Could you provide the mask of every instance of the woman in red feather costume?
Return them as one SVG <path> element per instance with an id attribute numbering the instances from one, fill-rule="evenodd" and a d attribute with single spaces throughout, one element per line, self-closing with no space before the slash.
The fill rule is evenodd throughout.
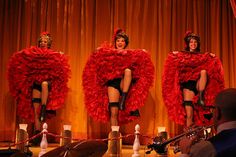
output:
<path id="1" fill-rule="evenodd" d="M 70 68 L 68 64 L 68 60 L 66 56 L 60 52 L 53 51 L 50 47 L 51 47 L 52 41 L 50 34 L 46 32 L 43 32 L 40 37 L 38 41 L 38 47 L 33 47 L 27 48 L 13 54 L 13 55 L 10 59 L 8 67 L 8 77 L 10 92 L 16 100 L 17 104 L 17 114 L 22 118 L 34 123 L 35 131 L 41 130 L 41 122 L 45 121 L 45 119 L 51 112 L 55 114 L 55 110 L 61 108 L 64 103 L 66 95 L 68 90 L 67 83 L 69 78 L 70 72 Z"/>
<path id="2" fill-rule="evenodd" d="M 185 47 L 185 51 L 176 51 L 169 53 L 165 63 L 163 76 L 162 77 L 162 89 L 163 99 L 168 111 L 168 114 L 171 120 L 173 120 L 177 123 L 184 125 L 184 124 L 188 127 L 192 126 L 193 124 L 198 125 L 206 125 L 211 123 L 211 111 L 213 107 L 214 103 L 214 98 L 220 91 L 224 89 L 224 82 L 223 71 L 221 63 L 219 59 L 214 54 L 210 53 L 200 53 L 200 37 L 195 34 L 191 32 L 187 32 L 185 38 L 184 38 L 186 46 Z"/>
<path id="3" fill-rule="evenodd" d="M 120 123 L 126 123 L 134 120 L 139 117 L 139 113 L 138 109 L 143 106 L 148 94 L 149 89 L 153 82 L 154 76 L 154 67 L 151 61 L 149 54 L 144 50 L 137 50 L 125 49 L 129 42 L 128 37 L 123 30 L 119 29 L 115 32 L 113 39 L 114 46 L 108 44 L 104 44 L 95 51 L 90 57 L 84 69 L 83 76 L 83 85 L 85 97 L 85 104 L 87 108 L 88 112 L 94 119 L 99 121 L 106 122 L 110 121 L 111 126 L 116 126 Z"/>

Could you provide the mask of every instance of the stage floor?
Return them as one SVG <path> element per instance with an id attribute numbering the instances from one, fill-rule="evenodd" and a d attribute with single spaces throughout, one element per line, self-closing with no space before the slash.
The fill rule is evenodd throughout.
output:
<path id="1" fill-rule="evenodd" d="M 146 146 L 140 146 L 140 148 L 139 152 L 141 157 L 178 157 L 179 154 L 178 153 L 176 154 L 173 153 L 173 148 L 171 147 L 168 148 L 168 155 L 160 155 L 158 154 L 154 151 L 153 151 L 149 154 L 144 153 L 149 150 L 147 148 Z M 133 153 L 133 149 L 132 147 L 134 146 L 130 145 L 123 145 L 122 148 L 122 153 L 120 157 L 131 157 Z M 38 155 L 40 151 L 40 147 L 30 147 L 30 149 L 33 153 L 33 157 L 38 157 Z M 47 150 L 47 152 L 52 150 L 60 146 L 58 145 L 60 144 L 49 144 Z M 107 153 L 102 157 L 109 157 L 109 154 Z M 7 149 L 7 147 L 0 147 L 0 149 Z M 12 150 L 14 148 L 13 146 Z M 5 144 L 0 144 L 3 145 Z"/>

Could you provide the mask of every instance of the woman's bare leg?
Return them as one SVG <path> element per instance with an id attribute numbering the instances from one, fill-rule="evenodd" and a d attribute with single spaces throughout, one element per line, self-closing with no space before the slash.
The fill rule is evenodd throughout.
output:
<path id="1" fill-rule="evenodd" d="M 38 112 L 39 110 L 40 102 L 33 102 L 34 112 L 34 122 L 35 130 L 41 130 L 41 122 L 39 120 L 39 116 Z M 36 98 L 40 99 L 41 97 L 41 92 L 35 89 L 33 89 L 32 98 Z"/>
<path id="2" fill-rule="evenodd" d="M 47 81 L 43 81 L 41 85 L 42 89 L 42 93 L 41 97 L 42 105 L 46 105 L 47 104 L 48 94 L 49 94 L 48 83 Z"/>
<path id="3" fill-rule="evenodd" d="M 125 68 L 124 75 L 124 76 L 121 82 L 121 88 L 123 93 L 127 93 L 129 89 L 132 79 L 132 71 L 131 70 L 127 68 L 126 70 Z"/>
<path id="4" fill-rule="evenodd" d="M 118 90 L 113 87 L 110 87 L 109 85 L 108 89 L 108 93 L 109 103 L 115 103 L 119 104 L 119 100 L 120 94 Z M 110 111 L 111 115 L 110 120 L 111 126 L 117 126 L 118 124 L 118 106 L 108 106 L 110 107 Z"/>
<path id="5" fill-rule="evenodd" d="M 197 87 L 198 91 L 200 92 L 204 91 L 206 86 L 207 80 L 207 74 L 206 70 L 201 70 L 200 75 L 200 79 L 198 80 Z"/>
<path id="6" fill-rule="evenodd" d="M 41 108 L 40 117 L 40 121 L 45 121 L 46 113 L 46 105 L 48 97 L 48 91 L 49 93 L 48 88 L 48 83 L 47 81 L 43 81 L 41 84 L 42 89 L 41 98 Z"/>
<path id="7" fill-rule="evenodd" d="M 117 107 L 111 106 L 113 107 L 110 107 L 111 116 L 110 121 L 111 126 L 118 126 L 118 107 Z"/>
<path id="8" fill-rule="evenodd" d="M 206 70 L 201 70 L 200 74 L 200 78 L 197 83 L 197 87 L 196 87 L 199 92 L 199 99 L 198 104 L 202 106 L 206 106 L 205 105 L 203 98 L 203 92 L 205 89 L 207 82 L 207 74 Z"/>
<path id="9" fill-rule="evenodd" d="M 121 85 L 122 95 L 120 103 L 119 107 L 120 105 L 120 110 L 124 110 L 125 108 L 125 102 L 128 91 L 132 80 L 132 72 L 131 70 L 127 68 L 126 70 L 125 68 L 124 75 L 124 76 L 122 80 L 121 81 Z"/>
<path id="10" fill-rule="evenodd" d="M 189 127 L 193 125 L 193 107 L 191 106 L 185 106 L 186 116 L 187 114 L 186 119 L 186 126 Z"/>
<path id="11" fill-rule="evenodd" d="M 195 96 L 194 92 L 188 89 L 183 89 L 183 92 L 184 102 L 189 102 L 189 104 L 187 103 L 183 105 L 185 105 L 186 117 L 186 126 L 189 127 L 192 125 L 193 125 L 193 106 L 192 101 L 194 96 Z"/>

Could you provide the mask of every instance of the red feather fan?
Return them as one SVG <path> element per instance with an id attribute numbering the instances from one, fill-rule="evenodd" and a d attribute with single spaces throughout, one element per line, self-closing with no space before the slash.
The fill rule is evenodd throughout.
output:
<path id="1" fill-rule="evenodd" d="M 15 53 L 13 55 L 10 59 L 8 66 L 8 77 L 10 92 L 13 95 L 17 102 L 17 112 L 20 117 L 27 119 L 33 122 L 34 120 L 34 112 L 32 104 L 32 86 L 34 82 L 40 83 L 43 81 L 49 81 L 51 84 L 51 86 L 48 98 L 47 106 L 47 110 L 54 110 L 58 109 L 64 105 L 66 95 L 68 91 L 67 83 L 70 76 L 70 67 L 68 63 L 68 58 L 63 54 L 54 51 L 50 49 L 46 49 L 35 47 L 31 47 Z"/>
<path id="2" fill-rule="evenodd" d="M 162 91 L 163 99 L 168 111 L 169 118 L 179 124 L 185 125 L 185 119 L 186 113 L 183 104 L 183 99 L 181 87 L 181 83 L 185 82 L 189 80 L 198 80 L 200 75 L 200 70 L 206 70 L 208 77 L 206 88 L 204 91 L 204 98 L 206 106 L 214 106 L 214 101 L 215 97 L 220 91 L 224 89 L 224 81 L 223 70 L 222 65 L 218 57 L 213 57 L 208 53 L 202 54 L 198 53 L 180 52 L 175 54 L 171 52 L 168 56 L 165 62 L 164 71 L 162 78 Z M 204 118 L 204 114 L 210 113 L 210 110 L 204 109 L 196 105 L 198 97 L 198 95 L 194 97 L 194 120 L 197 125 L 207 125 L 213 122 Z"/>
<path id="3" fill-rule="evenodd" d="M 107 91 L 107 87 L 106 83 L 110 80 L 117 78 L 122 78 L 124 73 L 124 69 L 128 68 L 132 70 L 132 74 L 133 82 L 129 90 L 128 95 L 126 101 L 126 109 L 119 112 L 119 123 L 126 123 L 132 121 L 138 117 L 130 116 L 130 111 L 134 111 L 144 105 L 145 100 L 147 97 L 149 89 L 153 83 L 154 77 L 154 67 L 152 63 L 149 55 L 146 51 L 142 50 L 133 50 L 129 49 L 125 50 L 118 50 L 111 47 L 112 46 L 104 45 L 96 50 L 90 57 L 84 69 L 83 74 L 83 85 L 85 97 L 85 104 L 87 108 L 89 115 L 95 119 L 100 121 L 105 122 L 109 121 L 108 96 Z"/>

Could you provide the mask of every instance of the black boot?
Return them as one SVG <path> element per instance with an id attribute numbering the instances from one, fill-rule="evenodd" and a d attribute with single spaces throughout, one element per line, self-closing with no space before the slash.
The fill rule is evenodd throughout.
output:
<path id="1" fill-rule="evenodd" d="M 199 92 L 199 96 L 198 103 L 199 105 L 204 107 L 205 105 L 204 100 L 203 96 L 204 98 L 203 93 L 203 91 L 201 91 Z"/>
<path id="2" fill-rule="evenodd" d="M 133 111 L 130 111 L 130 116 L 133 116 L 140 117 L 140 114 L 138 109 L 137 109 Z"/>
<path id="3" fill-rule="evenodd" d="M 45 120 L 46 114 L 46 105 L 42 104 L 44 105 L 41 105 L 40 118 L 39 120 L 42 122 L 46 121 Z"/>
<path id="4" fill-rule="evenodd" d="M 205 119 L 210 120 L 212 119 L 213 115 L 213 113 L 206 113 L 203 115 Z"/>
<path id="5" fill-rule="evenodd" d="M 120 110 L 124 110 L 125 108 L 125 102 L 127 95 L 127 93 L 122 93 L 121 100 L 120 101 L 119 108 Z"/>

